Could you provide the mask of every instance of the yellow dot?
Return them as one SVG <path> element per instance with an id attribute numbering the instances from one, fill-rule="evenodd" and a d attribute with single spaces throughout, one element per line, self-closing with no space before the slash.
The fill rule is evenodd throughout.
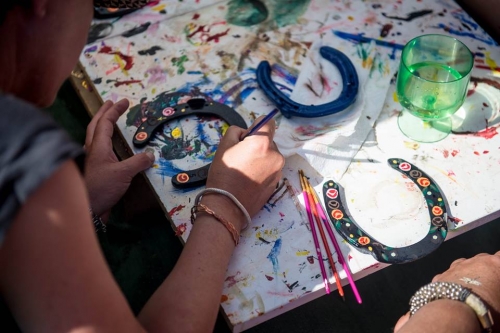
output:
<path id="1" fill-rule="evenodd" d="M 442 201 L 442 198 L 438 198 L 438 201 Z"/>
<path id="2" fill-rule="evenodd" d="M 349 237 L 353 238 L 355 236 L 352 234 L 350 234 Z"/>
<path id="3" fill-rule="evenodd" d="M 179 127 L 177 127 L 170 133 L 172 133 L 172 137 L 176 139 L 180 137 L 181 135 L 181 131 Z"/>
<path id="4" fill-rule="evenodd" d="M 181 111 L 181 112 L 185 112 L 186 110 L 184 107 Z"/>
<path id="5" fill-rule="evenodd" d="M 372 251 L 372 247 L 370 245 L 368 248 L 369 251 Z"/>

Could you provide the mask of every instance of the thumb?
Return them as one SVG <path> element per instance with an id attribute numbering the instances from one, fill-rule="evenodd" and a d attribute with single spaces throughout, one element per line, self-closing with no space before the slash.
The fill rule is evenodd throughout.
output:
<path id="1" fill-rule="evenodd" d="M 154 154 L 150 152 L 146 152 L 144 153 L 136 154 L 121 162 L 124 168 L 128 174 L 128 176 L 133 177 L 140 172 L 147 169 L 152 165 L 155 160 Z"/>

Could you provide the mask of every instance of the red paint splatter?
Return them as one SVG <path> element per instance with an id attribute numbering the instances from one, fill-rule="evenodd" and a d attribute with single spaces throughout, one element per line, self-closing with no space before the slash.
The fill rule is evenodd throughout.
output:
<path id="1" fill-rule="evenodd" d="M 473 135 L 487 139 L 491 139 L 492 138 L 498 134 L 497 129 L 496 127 L 488 127 L 490 128 L 486 128 L 486 129 L 476 133 Z"/>
<path id="2" fill-rule="evenodd" d="M 141 84 L 142 81 L 140 80 L 135 80 L 119 81 L 117 80 L 114 85 L 116 87 L 118 87 L 124 85 L 128 85 L 137 83 Z"/>
<path id="3" fill-rule="evenodd" d="M 473 86 L 472 88 L 468 90 L 467 95 L 467 97 L 469 97 L 474 94 L 477 87 L 477 82 L 473 82 Z"/>
<path id="4" fill-rule="evenodd" d="M 462 220 L 456 217 L 454 217 L 448 216 L 448 219 L 454 223 L 457 224 L 461 222 L 462 222 Z"/>
<path id="5" fill-rule="evenodd" d="M 308 256 L 307 259 L 310 264 L 313 264 L 314 262 L 314 257 L 312 256 Z"/>
<path id="6" fill-rule="evenodd" d="M 449 151 L 445 149 L 443 152 L 443 156 L 446 158 L 448 158 L 449 154 Z"/>
<path id="7" fill-rule="evenodd" d="M 286 216 L 285 215 L 284 213 L 280 212 L 279 211 L 279 215 L 282 217 Z"/>
<path id="8" fill-rule="evenodd" d="M 179 212 L 184 208 L 186 207 L 183 205 L 179 205 L 179 206 L 172 208 L 168 213 L 168 214 L 171 218 L 175 213 Z"/>
<path id="9" fill-rule="evenodd" d="M 274 280 L 274 277 L 266 275 L 264 276 L 266 277 L 268 281 L 270 281 Z"/>
<path id="10" fill-rule="evenodd" d="M 490 106 L 486 103 L 484 102 L 483 102 L 483 106 L 486 107 Z"/>
<path id="11" fill-rule="evenodd" d="M 382 28 L 381 32 L 380 33 L 380 37 L 384 38 L 385 37 L 389 34 L 390 30 L 394 27 L 393 26 L 392 24 L 385 24 Z"/>
<path id="12" fill-rule="evenodd" d="M 481 154 L 477 151 L 474 151 L 475 156 L 476 155 L 480 155 Z"/>
<path id="13" fill-rule="evenodd" d="M 221 298 L 220 302 L 223 303 L 227 301 L 229 299 L 228 296 L 223 294 L 222 296 L 221 294 Z"/>
<path id="14" fill-rule="evenodd" d="M 226 33 L 228 33 L 230 29 L 228 29 L 224 32 L 222 32 L 218 34 L 212 35 L 214 36 L 209 36 L 206 41 L 209 42 L 213 40 L 217 43 L 219 42 L 219 37 L 223 37 L 224 36 L 228 34 Z"/>
<path id="15" fill-rule="evenodd" d="M 326 93 L 328 94 L 332 91 L 332 87 L 330 86 L 328 81 L 326 77 L 322 76 L 320 76 L 322 83 L 322 84 L 324 88 Z"/>
<path id="16" fill-rule="evenodd" d="M 349 253 L 348 257 L 348 261 L 349 261 L 353 258 Z"/>
<path id="17" fill-rule="evenodd" d="M 155 6 L 159 4 L 160 0 L 150 0 L 147 5 L 151 7 Z"/>
<path id="18" fill-rule="evenodd" d="M 182 236 L 185 232 L 187 229 L 187 225 L 188 224 L 185 223 L 181 224 L 176 228 L 175 235 L 178 236 Z"/>
<path id="19" fill-rule="evenodd" d="M 489 152 L 490 151 L 487 150 L 483 151 L 483 154 L 488 154 Z"/>
<path id="20" fill-rule="evenodd" d="M 230 283 L 228 283 L 228 287 L 232 287 L 234 285 L 238 282 L 240 281 L 236 280 L 236 276 L 237 276 L 242 272 L 238 271 L 235 275 L 227 277 L 225 280 L 225 281 Z"/>
<path id="21" fill-rule="evenodd" d="M 122 53 L 117 51 L 113 51 L 111 47 L 104 45 L 99 51 L 98 53 L 109 54 L 118 55 L 121 59 L 125 61 L 125 64 L 124 69 L 126 70 L 130 70 L 133 66 L 133 57 L 125 55 Z"/>
<path id="22" fill-rule="evenodd" d="M 450 178 L 452 176 L 456 176 L 456 175 L 453 170 L 448 170 L 448 174 L 447 174 Z"/>
<path id="23" fill-rule="evenodd" d="M 451 154 L 454 158 L 459 152 L 458 150 L 453 150 L 451 153 Z"/>
<path id="24" fill-rule="evenodd" d="M 196 20 L 201 16 L 197 13 L 195 13 L 192 18 L 194 20 Z"/>

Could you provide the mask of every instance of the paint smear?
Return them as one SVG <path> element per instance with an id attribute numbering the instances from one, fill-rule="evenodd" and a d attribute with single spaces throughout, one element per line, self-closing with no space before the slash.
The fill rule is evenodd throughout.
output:
<path id="1" fill-rule="evenodd" d="M 279 256 L 281 250 L 282 242 L 281 238 L 280 238 L 276 240 L 274 245 L 267 257 L 271 262 L 273 267 L 273 271 L 276 276 L 278 274 L 279 266 L 278 256 Z"/>
<path id="2" fill-rule="evenodd" d="M 175 234 L 177 236 L 182 236 L 185 232 L 187 229 L 187 224 L 185 223 L 180 224 L 176 229 Z"/>
<path id="3" fill-rule="evenodd" d="M 179 212 L 184 208 L 185 208 L 185 205 L 178 205 L 178 206 L 171 209 L 168 213 L 169 216 L 171 217 L 175 214 Z"/>
<path id="4" fill-rule="evenodd" d="M 118 51 L 114 51 L 111 47 L 105 45 L 103 46 L 102 46 L 98 53 L 115 55 L 117 56 L 125 62 L 125 64 L 123 68 L 125 70 L 130 70 L 133 66 L 134 62 L 133 61 L 133 57 L 131 56 L 124 55 L 124 54 Z"/>

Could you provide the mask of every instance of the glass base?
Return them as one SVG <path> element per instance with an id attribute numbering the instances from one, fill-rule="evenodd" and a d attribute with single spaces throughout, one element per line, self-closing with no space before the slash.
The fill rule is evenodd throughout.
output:
<path id="1" fill-rule="evenodd" d="M 444 139 L 450 134 L 452 127 L 452 123 L 450 117 L 430 121 L 422 119 L 412 115 L 409 111 L 403 110 L 398 117 L 398 125 L 403 134 L 415 141 L 425 143 L 437 142 Z"/>

